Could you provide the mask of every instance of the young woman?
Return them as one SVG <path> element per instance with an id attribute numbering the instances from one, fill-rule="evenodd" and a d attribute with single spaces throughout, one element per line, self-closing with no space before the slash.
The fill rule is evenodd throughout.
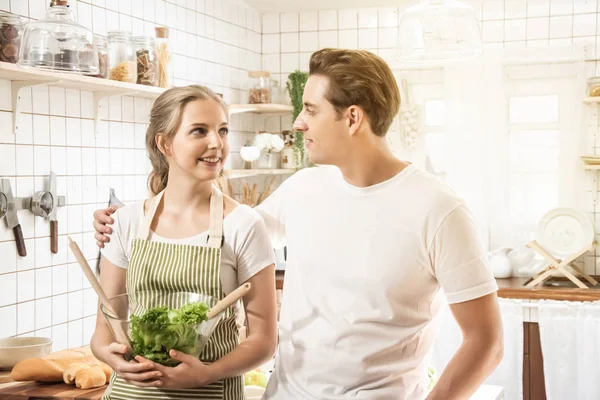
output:
<path id="1" fill-rule="evenodd" d="M 245 282 L 252 282 L 252 289 L 244 298 L 249 333 L 244 341 L 239 343 L 234 311 L 229 308 L 199 358 L 171 350 L 171 357 L 182 362 L 176 367 L 165 367 L 138 356 L 135 363 L 125 361 L 126 346 L 115 343 L 107 323 L 99 313 L 91 345 L 94 354 L 114 369 L 104 400 L 143 398 L 148 399 L 244 399 L 242 374 L 260 365 L 272 357 L 276 346 L 276 321 L 274 257 L 263 220 L 249 207 L 239 204 L 216 189 L 214 182 L 223 168 L 229 152 L 227 107 L 220 97 L 204 86 L 187 86 L 167 90 L 154 103 L 146 136 L 146 144 L 152 166 L 149 183 L 153 198 L 119 209 L 114 215 L 111 238 L 102 251 L 100 282 L 108 297 L 126 293 L 139 304 L 150 304 L 153 296 L 168 296 L 182 291 L 209 295 L 219 300 Z"/>

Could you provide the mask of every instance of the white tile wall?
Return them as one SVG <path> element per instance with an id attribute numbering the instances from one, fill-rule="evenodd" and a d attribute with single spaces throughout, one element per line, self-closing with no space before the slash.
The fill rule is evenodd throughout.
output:
<path id="1" fill-rule="evenodd" d="M 59 255 L 50 253 L 49 223 L 27 211 L 20 211 L 19 216 L 26 240 L 28 256 L 24 258 L 17 256 L 13 238 L 3 221 L 0 225 L 0 337 L 19 335 L 52 336 L 55 350 L 88 343 L 94 328 L 97 299 L 67 247 L 67 233 L 77 241 L 92 266 L 98 253 L 93 240 L 91 220 L 93 210 L 106 205 L 110 187 L 115 188 L 118 197 L 127 203 L 144 198 L 148 167 L 144 138 L 151 101 L 132 97 L 111 97 L 102 103 L 100 134 L 96 138 L 93 131 L 93 94 L 76 90 L 39 86 L 23 92 L 23 113 L 19 122 L 19 134 L 13 136 L 9 82 L 0 80 L 0 135 L 0 177 L 9 178 L 16 195 L 25 197 L 44 187 L 44 178 L 52 168 L 58 175 L 58 188 L 61 195 L 66 195 L 68 205 L 59 210 Z M 224 95 L 225 100 L 232 103 L 244 101 L 247 70 L 261 68 L 261 15 L 239 0 L 195 0 L 183 2 L 172 0 L 71 0 L 70 4 L 81 24 L 102 35 L 113 29 L 128 29 L 135 35 L 154 35 L 154 26 L 162 24 L 169 26 L 175 55 L 172 80 L 175 85 L 194 83 L 203 84 Z M 0 11 L 11 12 L 29 19 L 41 19 L 49 2 L 45 0 L 0 0 Z M 236 117 L 232 119 L 232 148 L 231 167 L 238 167 L 240 163 L 237 151 L 254 129 L 254 117 Z M 280 52 L 279 35 L 280 27 L 278 15 L 270 28 L 278 37 L 272 51 Z M 298 32 L 298 15 L 293 14 L 296 24 L 285 22 L 294 32 Z"/>
<path id="2" fill-rule="evenodd" d="M 335 47 L 368 49 L 390 61 L 394 59 L 399 16 L 410 2 L 403 2 L 399 7 L 327 10 L 318 12 L 282 13 L 268 13 L 263 15 L 263 25 L 268 27 L 268 33 L 274 37 L 279 35 L 281 49 L 277 51 L 277 42 L 269 42 L 267 47 L 263 39 L 263 57 L 269 56 L 270 61 L 279 56 L 279 70 L 271 70 L 284 81 L 287 75 L 296 68 L 296 57 L 291 54 L 296 52 L 300 70 L 308 70 L 307 57 L 303 57 L 302 53 L 311 52 L 314 47 L 314 39 L 309 33 L 318 31 L 318 48 Z M 561 45 L 573 43 L 589 44 L 589 55 L 594 55 L 597 43 L 598 27 L 598 0 L 464 0 L 476 9 L 482 22 L 483 37 L 486 48 Z M 271 65 L 278 65 L 273 60 Z"/>

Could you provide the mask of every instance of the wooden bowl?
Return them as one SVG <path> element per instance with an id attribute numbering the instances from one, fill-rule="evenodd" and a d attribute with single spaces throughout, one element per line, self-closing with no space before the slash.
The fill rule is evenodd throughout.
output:
<path id="1" fill-rule="evenodd" d="M 50 338 L 38 337 L 17 337 L 15 338 L 4 338 L 0 339 L 0 370 L 9 370 L 20 361 L 29 358 L 40 358 L 50 354 L 52 347 L 52 341 Z"/>

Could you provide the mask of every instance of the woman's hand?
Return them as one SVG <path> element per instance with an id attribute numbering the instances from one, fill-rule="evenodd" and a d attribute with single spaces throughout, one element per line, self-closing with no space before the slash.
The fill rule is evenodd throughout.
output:
<path id="1" fill-rule="evenodd" d="M 183 389 L 196 388 L 208 385 L 214 381 L 211 374 L 211 369 L 196 357 L 190 355 L 179 351 L 171 350 L 170 357 L 182 363 L 174 367 L 167 367 L 154 362 L 154 368 L 162 374 L 159 387 L 167 389 Z M 136 360 L 143 364 L 151 362 L 143 357 L 137 356 Z"/>
<path id="2" fill-rule="evenodd" d="M 154 368 L 154 363 L 147 360 L 144 362 L 126 362 L 123 356 L 130 350 L 126 346 L 118 343 L 112 343 L 101 350 L 104 361 L 123 379 L 129 383 L 139 387 L 153 387 L 160 386 L 162 373 Z"/>
<path id="3" fill-rule="evenodd" d="M 114 220 L 110 216 L 117 210 L 117 206 L 112 206 L 105 209 L 99 209 L 94 212 L 94 220 L 93 224 L 95 231 L 95 237 L 97 241 L 97 246 L 104 249 L 104 243 L 111 241 L 108 235 L 112 233 L 112 229 L 108 225 L 113 224 Z"/>

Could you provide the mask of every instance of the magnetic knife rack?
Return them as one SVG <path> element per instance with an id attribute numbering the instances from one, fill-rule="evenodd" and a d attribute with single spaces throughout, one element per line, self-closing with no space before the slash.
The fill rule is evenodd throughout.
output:
<path id="1" fill-rule="evenodd" d="M 17 210 L 30 210 L 34 215 L 42 217 L 50 221 L 51 252 L 55 254 L 58 252 L 58 225 L 57 216 L 58 208 L 65 206 L 66 202 L 65 196 L 58 195 L 56 191 L 56 176 L 52 171 L 48 178 L 48 183 L 45 190 L 36 192 L 33 196 L 27 197 L 13 197 L 12 190 L 9 179 L 0 179 L 0 220 L 5 219 L 8 228 L 12 230 L 14 234 L 18 253 L 21 257 L 25 257 L 27 253 L 21 226 L 18 220 Z"/>

